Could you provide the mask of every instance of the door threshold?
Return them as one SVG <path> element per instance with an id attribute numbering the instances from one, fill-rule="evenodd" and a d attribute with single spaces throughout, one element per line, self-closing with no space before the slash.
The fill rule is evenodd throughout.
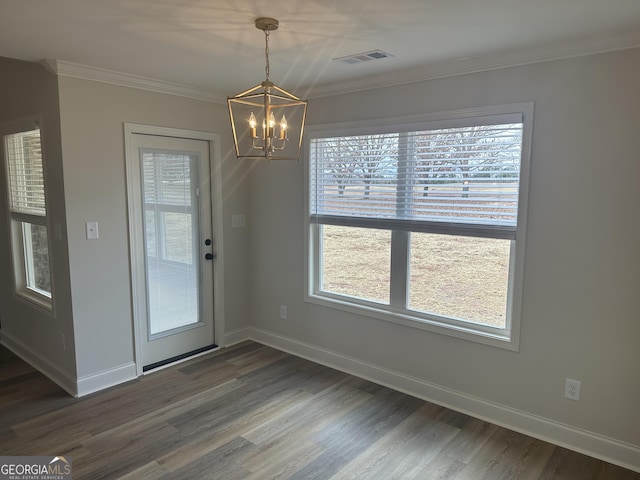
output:
<path id="1" fill-rule="evenodd" d="M 218 345 L 214 344 L 204 347 L 160 361 L 143 367 L 143 375 L 175 365 L 183 362 L 206 354 L 219 349 Z"/>

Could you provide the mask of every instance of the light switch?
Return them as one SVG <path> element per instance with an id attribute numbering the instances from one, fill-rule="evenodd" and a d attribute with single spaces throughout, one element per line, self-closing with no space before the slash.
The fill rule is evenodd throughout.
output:
<path id="1" fill-rule="evenodd" d="M 85 227 L 86 225 L 86 236 L 87 240 L 96 239 L 100 238 L 99 237 L 98 230 L 98 223 L 94 221 L 90 222 L 86 222 Z"/>
<path id="2" fill-rule="evenodd" d="M 232 228 L 236 228 L 245 227 L 246 225 L 246 215 L 244 214 L 233 214 L 232 217 Z"/>

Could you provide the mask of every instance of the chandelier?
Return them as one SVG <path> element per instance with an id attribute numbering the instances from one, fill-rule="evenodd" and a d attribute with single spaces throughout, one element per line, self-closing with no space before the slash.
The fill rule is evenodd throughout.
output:
<path id="1" fill-rule="evenodd" d="M 255 23 L 256 28 L 262 30 L 265 36 L 265 80 L 259 84 L 232 97 L 228 97 L 228 106 L 237 158 L 246 158 L 274 160 L 299 160 L 306 113 L 307 102 L 288 92 L 270 81 L 269 46 L 269 34 L 278 28 L 279 24 L 278 20 L 271 18 L 256 18 Z"/>

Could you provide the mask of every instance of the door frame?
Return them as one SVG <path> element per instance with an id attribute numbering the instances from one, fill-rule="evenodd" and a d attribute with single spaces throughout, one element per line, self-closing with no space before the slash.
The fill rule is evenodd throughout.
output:
<path id="1" fill-rule="evenodd" d="M 214 342 L 220 347 L 224 346 L 225 321 L 224 316 L 224 278 L 222 184 L 220 134 L 198 131 L 129 123 L 124 123 L 124 136 L 127 196 L 131 301 L 134 341 L 134 354 L 137 377 L 144 375 L 141 354 L 141 322 L 147 322 L 146 318 L 142 319 L 137 299 L 145 292 L 138 292 L 138 280 L 147 274 L 138 268 L 133 260 L 144 244 L 144 239 L 138 235 L 135 226 L 142 222 L 141 212 L 136 211 L 133 200 L 140 190 L 140 185 L 134 185 L 133 177 L 134 163 L 137 159 L 131 149 L 132 136 L 138 134 L 206 141 L 209 145 L 209 171 L 200 173 L 210 175 L 211 215 L 212 234 L 215 242 L 215 258 L 213 266 L 214 324 Z"/>

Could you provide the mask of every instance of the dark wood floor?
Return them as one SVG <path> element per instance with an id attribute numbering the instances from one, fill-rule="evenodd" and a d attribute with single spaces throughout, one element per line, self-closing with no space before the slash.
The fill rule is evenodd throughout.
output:
<path id="1" fill-rule="evenodd" d="M 246 343 L 145 376 L 138 380 L 79 400 L 73 398 L 0 346 L 0 455 L 72 455 L 74 480 L 121 479 L 141 480 L 250 479 L 348 479 L 489 480 L 512 479 L 640 480 L 640 475 L 623 469 L 475 419 L 255 343 Z"/>

